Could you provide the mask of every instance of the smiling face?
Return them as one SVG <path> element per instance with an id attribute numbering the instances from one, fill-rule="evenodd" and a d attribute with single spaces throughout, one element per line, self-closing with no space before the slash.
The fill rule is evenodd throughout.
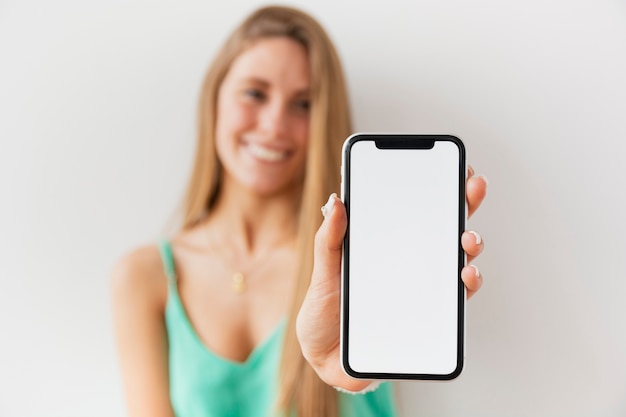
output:
<path id="1" fill-rule="evenodd" d="M 223 168 L 224 185 L 234 182 L 260 195 L 266 196 L 288 191 L 300 186 L 303 178 L 309 130 L 310 81 L 307 55 L 303 46 L 285 37 L 260 38 L 234 60 L 219 89 L 217 105 L 216 149 Z"/>

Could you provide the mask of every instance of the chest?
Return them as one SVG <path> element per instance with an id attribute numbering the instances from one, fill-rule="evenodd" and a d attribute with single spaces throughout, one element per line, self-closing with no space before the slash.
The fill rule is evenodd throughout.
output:
<path id="1" fill-rule="evenodd" d="M 278 391 L 278 376 L 285 322 L 281 321 L 268 339 L 264 341 L 243 361 L 236 361 L 219 355 L 204 345 L 198 338 L 194 330 L 186 325 L 184 314 L 175 304 L 170 295 L 170 303 L 166 311 L 169 342 L 169 381 L 171 402 L 177 416 L 231 416 L 268 417 L 272 414 L 274 400 Z"/>
<path id="2" fill-rule="evenodd" d="M 286 252 L 243 272 L 231 267 L 221 259 L 209 257 L 180 263 L 178 270 L 178 294 L 181 306 L 192 330 L 206 349 L 219 357 L 241 363 L 247 360 L 254 351 L 272 336 L 280 322 L 284 319 L 289 310 L 296 281 L 296 262 L 293 253 Z"/>

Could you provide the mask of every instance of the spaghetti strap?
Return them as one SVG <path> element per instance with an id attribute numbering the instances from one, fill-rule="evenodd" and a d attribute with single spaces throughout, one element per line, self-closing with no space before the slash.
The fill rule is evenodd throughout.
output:
<path id="1" fill-rule="evenodd" d="M 176 288 L 176 276 L 173 256 L 170 242 L 164 239 L 161 239 L 158 244 L 159 249 L 165 272 L 168 282 L 170 287 Z"/>

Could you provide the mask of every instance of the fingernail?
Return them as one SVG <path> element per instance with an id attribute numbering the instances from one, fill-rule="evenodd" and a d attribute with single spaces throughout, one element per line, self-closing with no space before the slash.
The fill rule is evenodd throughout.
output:
<path id="1" fill-rule="evenodd" d="M 474 265 L 470 265 L 473 269 L 474 267 L 475 273 L 475 278 L 480 278 L 480 273 L 478 268 Z"/>
<path id="2" fill-rule="evenodd" d="M 321 211 L 324 218 L 331 214 L 332 210 L 334 207 L 335 200 L 337 197 L 336 193 L 332 193 L 329 197 L 329 198 L 326 204 L 322 207 L 321 206 Z"/>
<path id="3" fill-rule="evenodd" d="M 488 181 L 486 177 L 487 176 L 481 175 L 480 175 L 475 178 L 482 178 L 485 183 L 486 186 L 488 186 Z"/>
<path id="4" fill-rule="evenodd" d="M 482 243 L 482 239 L 479 233 L 474 231 L 469 231 L 467 232 L 475 236 L 475 242 L 478 246 L 479 245 Z"/>
<path id="5" fill-rule="evenodd" d="M 468 174 L 467 172 L 468 177 L 470 177 L 474 175 L 474 171 L 472 167 L 468 165 Z"/>

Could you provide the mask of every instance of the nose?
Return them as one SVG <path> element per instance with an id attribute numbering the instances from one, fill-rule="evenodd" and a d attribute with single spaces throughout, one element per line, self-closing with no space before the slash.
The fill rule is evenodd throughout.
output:
<path id="1" fill-rule="evenodd" d="M 288 128 L 288 116 L 286 108 L 286 104 L 279 100 L 275 100 L 267 103 L 260 112 L 260 126 L 262 131 L 272 137 L 279 138 L 285 135 Z"/>

